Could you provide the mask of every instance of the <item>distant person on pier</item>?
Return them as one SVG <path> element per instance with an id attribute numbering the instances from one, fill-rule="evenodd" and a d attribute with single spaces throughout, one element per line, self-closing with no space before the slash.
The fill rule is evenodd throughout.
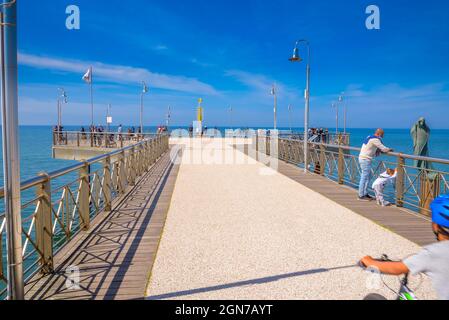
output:
<path id="1" fill-rule="evenodd" d="M 102 141 L 104 137 L 104 130 L 103 126 L 99 125 L 97 127 L 98 136 L 97 140 L 98 146 L 101 146 L 102 145 Z"/>
<path id="2" fill-rule="evenodd" d="M 368 194 L 368 189 L 369 183 L 371 179 L 371 174 L 372 162 L 375 157 L 379 156 L 383 153 L 390 152 L 394 150 L 383 145 L 382 139 L 384 136 L 384 129 L 377 129 L 374 135 L 368 136 L 365 140 L 362 146 L 361 151 L 359 155 L 359 162 L 361 170 L 361 174 L 360 179 L 358 196 L 359 200 L 366 201 L 370 201 L 374 199 Z"/>
<path id="3" fill-rule="evenodd" d="M 81 127 L 81 139 L 83 140 L 87 140 L 86 131 L 84 127 Z"/>
<path id="4" fill-rule="evenodd" d="M 122 139 L 122 135 L 123 129 L 122 124 L 120 124 L 117 131 L 118 135 L 118 138 L 117 136 L 118 141 L 121 141 Z"/>

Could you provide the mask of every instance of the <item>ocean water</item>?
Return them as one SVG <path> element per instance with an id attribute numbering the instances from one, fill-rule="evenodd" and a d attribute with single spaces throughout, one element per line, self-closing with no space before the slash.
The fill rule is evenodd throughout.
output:
<path id="1" fill-rule="evenodd" d="M 75 161 L 52 159 L 52 126 L 21 126 L 19 131 L 20 135 L 21 173 L 22 180 L 26 180 L 34 177 L 41 172 L 51 172 L 69 165 L 76 163 Z M 413 142 L 408 129 L 386 129 L 384 140 L 384 144 L 398 152 L 413 154 Z M 432 130 L 430 140 L 430 156 L 436 158 L 449 159 L 449 130 Z M 373 133 L 375 129 L 347 129 L 351 136 L 351 146 L 360 147 L 366 136 Z M 3 185 L 3 161 L 1 156 L 0 161 L 1 166 L 0 171 L 0 176 L 1 184 Z M 145 132 L 156 132 L 156 127 L 146 127 Z M 67 130 L 79 130 L 80 127 L 66 127 Z M 219 127 L 218 129 L 224 135 L 225 128 Z M 294 132 L 301 132 L 302 128 L 294 128 Z M 115 131 L 116 127 L 112 127 L 110 131 Z M 279 128 L 282 130 L 288 130 L 288 128 Z M 179 127 L 186 129 L 188 127 Z M 2 154 L 2 150 L 0 150 L 0 155 Z"/>

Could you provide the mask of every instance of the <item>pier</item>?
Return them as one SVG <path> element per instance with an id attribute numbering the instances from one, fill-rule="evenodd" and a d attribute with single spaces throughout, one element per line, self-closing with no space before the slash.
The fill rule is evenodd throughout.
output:
<path id="1" fill-rule="evenodd" d="M 277 299 L 362 299 L 369 291 L 365 284 L 367 275 L 355 264 L 365 254 L 380 255 L 387 252 L 391 257 L 402 258 L 418 251 L 420 247 L 433 242 L 427 205 L 434 194 L 448 190 L 447 160 L 423 158 L 433 163 L 436 169 L 420 171 L 413 167 L 414 156 L 392 153 L 379 160 L 373 174 L 392 166 L 400 168 L 396 188 L 387 193 L 394 205 L 383 209 L 372 202 L 357 202 L 355 187 L 358 181 L 357 149 L 343 144 L 308 142 L 308 159 L 305 167 L 303 144 L 300 138 L 277 136 L 277 132 L 259 130 L 243 137 L 184 137 L 180 134 L 141 135 L 123 139 L 123 145 L 90 144 L 78 146 L 77 134 L 63 133 L 66 138 L 60 140 L 54 136 L 54 148 L 63 144 L 74 148 L 99 148 L 100 155 L 52 173 L 45 173 L 22 184 L 23 249 L 26 299 Z M 422 299 L 435 297 L 426 277 L 416 293 Z M 0 214 L 0 240 L 5 236 L 5 219 Z M 0 280 L 3 284 L 7 281 L 3 262 L 0 269 Z M 386 296 L 393 295 L 383 286 L 377 291 Z M 392 287 L 396 285 L 396 277 L 385 277 Z M 428 176 L 433 176 L 431 188 L 424 182 Z"/>

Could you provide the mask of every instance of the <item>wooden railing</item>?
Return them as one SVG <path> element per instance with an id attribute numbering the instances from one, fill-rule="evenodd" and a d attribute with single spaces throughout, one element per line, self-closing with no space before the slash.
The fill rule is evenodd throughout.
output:
<path id="1" fill-rule="evenodd" d="M 22 212 L 22 224 L 24 272 L 25 279 L 29 279 L 38 272 L 46 274 L 54 270 L 54 255 L 70 242 L 74 235 L 83 230 L 89 230 L 91 220 L 102 211 L 110 211 L 113 200 L 124 195 L 127 186 L 134 185 L 137 178 L 145 173 L 169 148 L 169 135 L 157 135 L 112 152 L 51 173 L 42 173 L 38 176 L 21 184 Z M 0 213 L 0 297 L 4 297 L 7 282 L 5 268 L 6 259 L 5 244 L 6 233 L 5 226 L 5 213 Z M 4 189 L 0 188 L 0 198 L 3 202 Z"/>
<path id="2" fill-rule="evenodd" d="M 388 168 L 397 168 L 398 172 L 395 185 L 388 187 L 385 191 L 386 197 L 393 203 L 400 207 L 405 207 L 425 216 L 430 216 L 429 204 L 439 195 L 449 193 L 449 160 L 417 156 L 393 152 L 389 152 L 374 160 L 372 168 L 372 175 L 374 179 Z M 308 172 L 324 176 L 336 182 L 358 188 L 361 170 L 358 159 L 361 149 L 349 146 L 318 143 L 308 143 L 308 160 L 306 165 Z M 277 150 L 277 158 L 304 168 L 304 145 L 303 141 L 296 139 L 275 138 L 263 135 L 257 135 L 253 143 L 257 151 L 265 156 L 271 156 L 276 157 L 271 150 Z M 428 169 L 416 166 L 417 162 L 424 162 L 428 164 Z M 275 148 L 271 147 L 274 138 L 278 144 Z M 373 189 L 369 189 L 373 195 Z"/>

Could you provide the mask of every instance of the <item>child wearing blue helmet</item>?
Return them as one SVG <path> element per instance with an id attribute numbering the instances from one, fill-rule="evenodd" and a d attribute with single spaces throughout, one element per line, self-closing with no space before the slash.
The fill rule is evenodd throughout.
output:
<path id="1" fill-rule="evenodd" d="M 449 195 L 443 195 L 434 200 L 431 205 L 432 215 L 432 227 L 438 242 L 423 248 L 421 252 L 400 262 L 388 262 L 378 261 L 369 256 L 362 259 L 361 264 L 367 267 L 373 267 L 378 268 L 380 272 L 391 275 L 412 274 L 424 273 L 431 278 L 433 286 L 441 300 L 449 300 Z"/>

